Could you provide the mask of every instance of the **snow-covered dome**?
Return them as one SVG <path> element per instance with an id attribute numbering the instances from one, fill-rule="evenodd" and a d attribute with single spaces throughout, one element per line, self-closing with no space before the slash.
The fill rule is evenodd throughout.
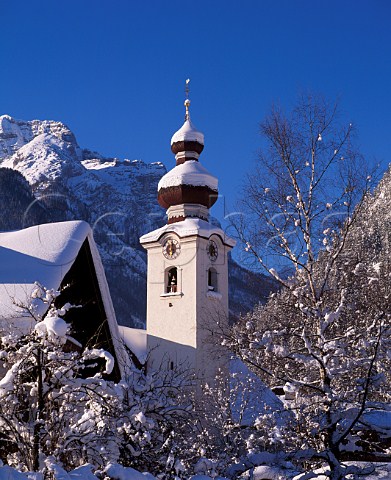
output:
<path id="1" fill-rule="evenodd" d="M 175 167 L 161 178 L 158 185 L 158 192 L 162 189 L 180 185 L 202 186 L 206 186 L 215 191 L 218 191 L 218 182 L 217 178 L 210 174 L 206 168 L 199 162 L 194 160 L 190 160 Z"/>
<path id="2" fill-rule="evenodd" d="M 172 136 L 171 143 L 171 149 L 176 158 L 176 164 L 178 165 L 189 160 L 197 160 L 204 147 L 204 136 L 202 132 L 198 131 L 192 123 L 190 119 L 189 106 L 190 108 L 190 100 L 187 98 L 184 103 L 186 110 L 185 121 L 181 128 Z"/>
<path id="3" fill-rule="evenodd" d="M 178 142 L 197 142 L 202 145 L 204 145 L 204 134 L 196 129 L 192 122 L 191 122 L 190 118 L 187 118 L 181 128 L 176 132 L 174 134 L 171 139 L 171 145 L 172 145 Z"/>
<path id="4" fill-rule="evenodd" d="M 162 207 L 167 208 L 177 205 L 186 204 L 198 204 L 209 208 L 216 202 L 218 195 L 218 182 L 217 178 L 210 174 L 207 169 L 196 160 L 188 160 L 183 163 L 176 166 L 164 176 L 163 176 L 158 185 L 158 202 Z"/>

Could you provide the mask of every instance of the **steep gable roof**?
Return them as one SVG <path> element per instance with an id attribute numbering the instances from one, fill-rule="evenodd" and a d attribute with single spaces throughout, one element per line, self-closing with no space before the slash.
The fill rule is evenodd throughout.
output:
<path id="1" fill-rule="evenodd" d="M 89 277 L 96 285 L 96 302 L 100 303 L 104 323 L 108 325 L 108 331 L 122 374 L 125 360 L 124 351 L 121 343 L 114 311 L 103 267 L 93 236 L 92 230 L 86 222 L 80 221 L 63 222 L 43 224 L 17 231 L 0 233 L 0 321 L 3 325 L 9 323 L 20 329 L 28 329 L 34 320 L 25 308 L 34 304 L 38 314 L 42 316 L 46 313 L 48 305 L 38 300 L 30 299 L 36 287 L 36 282 L 48 289 L 59 290 L 68 279 L 72 269 L 79 269 L 87 268 L 92 269 Z M 86 258 L 86 248 L 91 259 L 90 265 L 80 265 L 80 260 Z M 82 321 L 89 322 L 100 321 L 95 318 L 86 318 Z M 101 328 L 98 322 L 96 329 Z"/>
<path id="2" fill-rule="evenodd" d="M 93 243 L 91 229 L 87 223 L 80 221 L 43 224 L 16 231 L 0 233 L 0 318 L 13 318 L 23 316 L 22 309 L 15 304 L 27 305 L 37 282 L 49 289 L 59 289 L 62 280 L 74 262 L 81 247 L 86 238 L 90 236 Z M 44 305 L 40 303 L 36 306 L 42 310 L 37 313 L 44 314 Z"/>

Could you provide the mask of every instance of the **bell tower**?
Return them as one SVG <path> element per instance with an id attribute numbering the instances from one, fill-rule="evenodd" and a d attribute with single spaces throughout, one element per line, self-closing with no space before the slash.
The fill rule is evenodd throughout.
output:
<path id="1" fill-rule="evenodd" d="M 190 119 L 190 103 L 186 81 L 185 122 L 171 139 L 171 149 L 175 156 L 176 164 L 158 183 L 158 203 L 167 210 L 167 225 L 141 237 L 140 242 L 148 253 L 147 294 L 147 341 L 151 365 L 154 369 L 188 368 L 193 371 L 201 382 L 212 381 L 218 368 L 224 366 L 225 361 L 220 350 L 217 334 L 228 321 L 228 253 L 235 243 L 223 230 L 209 223 L 209 210 L 218 199 L 218 180 L 199 162 L 199 157 L 204 148 L 204 135 L 196 129 Z"/>

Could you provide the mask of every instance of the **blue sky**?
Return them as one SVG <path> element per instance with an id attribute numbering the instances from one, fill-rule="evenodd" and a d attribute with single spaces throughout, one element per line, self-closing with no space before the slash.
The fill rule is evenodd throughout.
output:
<path id="1" fill-rule="evenodd" d="M 0 52 L 0 113 L 23 119 L 53 119 L 63 121 L 73 130 L 81 146 L 112 156 L 141 159 L 147 162 L 162 161 L 169 169 L 175 164 L 169 145 L 171 136 L 183 122 L 184 80 L 191 77 L 192 121 L 205 135 L 206 146 L 201 158 L 202 163 L 220 179 L 220 190 L 231 208 L 244 175 L 252 169 L 260 142 L 257 126 L 275 101 L 288 108 L 302 90 L 309 90 L 323 94 L 331 100 L 339 98 L 347 120 L 356 124 L 362 151 L 371 162 L 375 157 L 385 168 L 390 159 L 391 147 L 391 3 L 387 0 L 256 0 L 227 1 L 131 0 L 70 0 L 64 1 L 0 0 L 1 39 Z"/>

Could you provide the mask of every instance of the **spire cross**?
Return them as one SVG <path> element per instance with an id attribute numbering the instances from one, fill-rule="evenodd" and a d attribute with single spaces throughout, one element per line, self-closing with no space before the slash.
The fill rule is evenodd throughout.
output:
<path id="1" fill-rule="evenodd" d="M 186 97 L 187 100 L 189 97 L 190 88 L 189 85 L 190 81 L 189 77 L 186 81 L 185 91 Z"/>
<path id="2" fill-rule="evenodd" d="M 190 80 L 189 77 L 186 81 L 185 92 L 186 98 L 184 104 L 186 109 L 185 120 L 190 120 L 190 115 L 189 111 L 190 103 L 189 94 L 190 90 L 189 86 Z"/>

